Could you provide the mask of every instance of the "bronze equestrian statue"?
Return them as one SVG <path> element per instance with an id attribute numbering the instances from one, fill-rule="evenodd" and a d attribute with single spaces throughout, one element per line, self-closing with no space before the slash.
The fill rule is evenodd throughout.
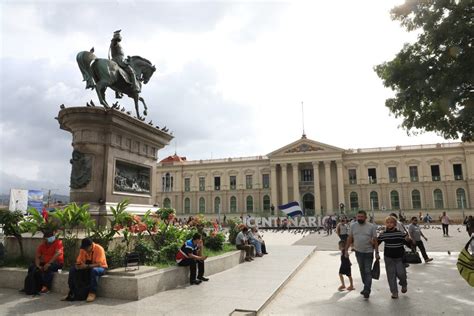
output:
<path id="1" fill-rule="evenodd" d="M 139 112 L 138 100 L 142 102 L 144 106 L 143 115 L 147 116 L 147 107 L 145 101 L 140 95 L 142 83 L 147 84 L 153 74 L 156 70 L 155 66 L 148 60 L 139 56 L 129 56 L 125 59 L 123 50 L 120 44 L 122 38 L 120 34 L 120 29 L 114 33 L 110 46 L 111 59 L 106 59 L 98 58 L 93 54 L 94 50 L 93 48 L 89 51 L 83 51 L 78 53 L 76 59 L 83 77 L 86 82 L 86 89 L 94 89 L 95 87 L 100 103 L 106 108 L 110 108 L 105 99 L 105 90 L 109 87 L 116 92 L 116 97 L 120 99 L 124 93 L 134 100 L 137 118 L 142 119 Z"/>

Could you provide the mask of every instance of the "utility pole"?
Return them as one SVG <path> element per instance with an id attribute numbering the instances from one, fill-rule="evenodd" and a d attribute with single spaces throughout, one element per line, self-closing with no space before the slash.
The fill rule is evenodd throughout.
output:
<path id="1" fill-rule="evenodd" d="M 52 191 L 56 191 L 59 190 L 55 188 L 51 189 L 46 189 L 42 188 L 43 191 L 47 191 L 48 192 L 47 197 L 47 208 L 51 207 L 50 206 L 51 198 L 51 193 Z"/>

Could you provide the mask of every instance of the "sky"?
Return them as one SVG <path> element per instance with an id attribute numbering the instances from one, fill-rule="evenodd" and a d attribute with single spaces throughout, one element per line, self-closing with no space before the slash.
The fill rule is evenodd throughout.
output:
<path id="1" fill-rule="evenodd" d="M 68 194 L 71 168 L 72 140 L 71 134 L 60 129 L 56 119 L 60 105 L 81 106 L 91 99 L 98 104 L 96 92 L 86 89 L 74 56 L 79 52 L 94 47 L 96 56 L 106 58 L 114 30 L 122 29 L 122 46 L 126 55 L 139 55 L 152 61 L 157 70 L 148 84 L 142 88 L 142 96 L 149 106 L 148 116 L 156 125 L 168 127 L 176 138 L 158 154 L 161 159 L 176 152 L 190 160 L 264 155 L 299 139 L 302 134 L 303 119 L 301 102 L 304 102 L 304 125 L 307 138 L 341 148 L 363 148 L 448 142 L 432 132 L 410 137 L 400 126 L 402 119 L 393 117 L 384 103 L 394 93 L 385 87 L 372 69 L 376 65 L 392 59 L 405 43 L 416 41 L 416 34 L 406 32 L 397 22 L 390 19 L 389 9 L 404 2 L 400 0 L 278 1 L 49 1 L 2 1 L 0 5 L 0 193 L 8 193 L 10 188 L 51 189 L 56 193 Z M 133 100 L 123 99 L 119 103 L 133 111 Z M 113 91 L 107 90 L 107 101 L 115 103 Z"/>

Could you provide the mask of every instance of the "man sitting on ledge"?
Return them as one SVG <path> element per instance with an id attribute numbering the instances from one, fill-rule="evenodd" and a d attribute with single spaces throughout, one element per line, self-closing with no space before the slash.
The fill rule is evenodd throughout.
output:
<path id="1" fill-rule="evenodd" d="M 192 239 L 187 240 L 180 249 L 176 255 L 176 261 L 179 266 L 190 266 L 190 285 L 197 285 L 204 281 L 210 280 L 204 276 L 204 262 L 208 257 L 202 255 L 203 247 L 203 243 L 201 235 L 199 233 L 195 233 Z M 196 264 L 198 269 L 197 278 L 196 277 Z"/>
<path id="2" fill-rule="evenodd" d="M 254 246 L 249 244 L 248 239 L 248 228 L 245 226 L 243 226 L 242 230 L 237 234 L 235 243 L 238 250 L 244 250 L 246 253 L 245 257 L 245 261 L 251 261 L 253 260 L 252 255 L 254 250 Z"/>
<path id="3" fill-rule="evenodd" d="M 69 292 L 67 296 L 62 300 L 73 301 L 80 298 L 76 297 L 75 289 L 78 288 L 76 283 L 78 282 L 77 275 L 81 272 L 89 270 L 90 274 L 90 285 L 86 301 L 92 303 L 95 299 L 100 276 L 104 275 L 107 267 L 106 256 L 103 247 L 98 244 L 92 242 L 91 238 L 84 238 L 81 243 L 81 248 L 78 256 L 76 260 L 76 265 L 71 267 L 68 278 Z"/>

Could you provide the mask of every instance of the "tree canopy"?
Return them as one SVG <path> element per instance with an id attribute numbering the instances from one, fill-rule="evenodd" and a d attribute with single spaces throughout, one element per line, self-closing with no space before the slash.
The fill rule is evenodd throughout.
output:
<path id="1" fill-rule="evenodd" d="M 474 20 L 474 0 L 406 0 L 404 4 L 394 7 L 391 11 L 391 18 L 400 22 L 407 31 L 416 31 L 420 32 L 415 43 L 405 45 L 393 60 L 375 66 L 374 70 L 382 80 L 384 85 L 395 91 L 395 96 L 386 100 L 385 104 L 396 117 L 403 117 L 402 125 L 408 132 L 427 131 L 435 131 L 447 139 L 460 139 L 467 142 L 474 141 Z"/>

